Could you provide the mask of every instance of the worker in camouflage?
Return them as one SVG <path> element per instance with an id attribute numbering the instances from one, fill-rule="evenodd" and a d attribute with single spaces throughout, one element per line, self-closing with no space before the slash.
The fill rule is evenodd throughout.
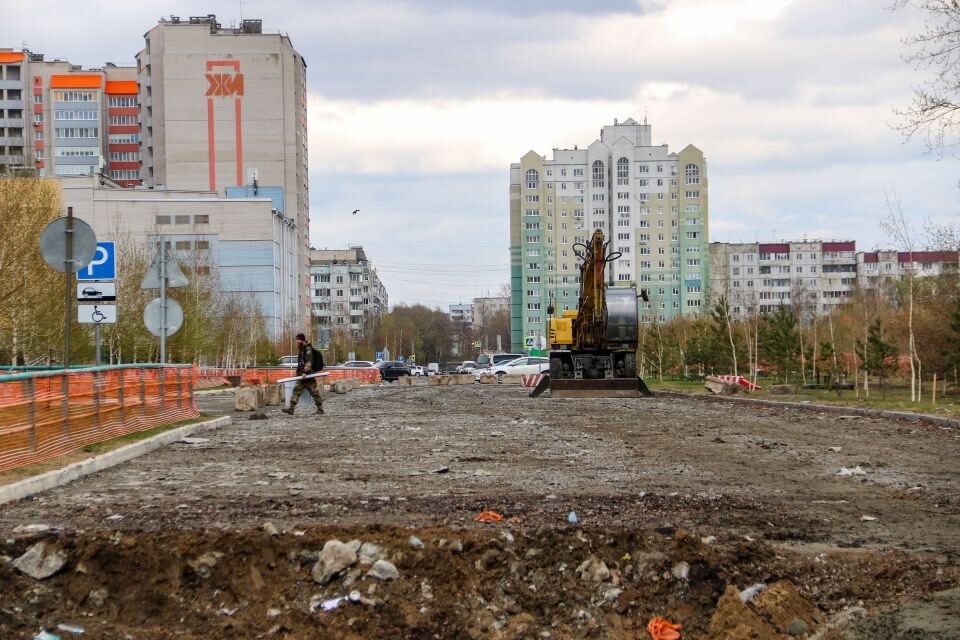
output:
<path id="1" fill-rule="evenodd" d="M 323 398 L 318 379 L 305 377 L 320 371 L 315 371 L 315 362 L 322 358 L 315 350 L 311 343 L 307 341 L 303 333 L 299 333 L 296 337 L 298 348 L 298 360 L 296 374 L 301 377 L 294 386 L 291 397 L 289 407 L 280 410 L 292 416 L 298 401 L 303 391 L 307 390 L 315 402 L 316 408 L 316 414 L 323 414 Z"/>

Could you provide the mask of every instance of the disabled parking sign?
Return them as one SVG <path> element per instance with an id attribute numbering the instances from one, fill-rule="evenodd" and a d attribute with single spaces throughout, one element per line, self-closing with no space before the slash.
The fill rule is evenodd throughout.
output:
<path id="1" fill-rule="evenodd" d="M 115 247 L 115 243 L 111 241 L 97 242 L 97 247 L 93 258 L 88 265 L 77 272 L 77 276 L 78 280 L 113 280 L 116 278 Z"/>

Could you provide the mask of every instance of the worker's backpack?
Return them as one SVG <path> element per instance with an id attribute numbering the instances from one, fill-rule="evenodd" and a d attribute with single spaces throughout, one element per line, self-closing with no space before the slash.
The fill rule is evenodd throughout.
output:
<path id="1" fill-rule="evenodd" d="M 312 355 L 312 368 L 315 373 L 317 373 L 323 370 L 325 366 L 323 356 L 320 350 L 316 348 L 311 345 Z"/>

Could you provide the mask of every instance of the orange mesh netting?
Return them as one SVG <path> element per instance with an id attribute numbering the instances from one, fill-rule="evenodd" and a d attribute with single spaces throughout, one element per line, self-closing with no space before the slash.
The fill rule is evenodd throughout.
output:
<path id="1" fill-rule="evenodd" d="M 62 455 L 94 443 L 199 416 L 193 397 L 193 389 L 197 377 L 195 368 L 187 366 L 122 366 L 0 376 L 0 471 L 31 464 Z"/>

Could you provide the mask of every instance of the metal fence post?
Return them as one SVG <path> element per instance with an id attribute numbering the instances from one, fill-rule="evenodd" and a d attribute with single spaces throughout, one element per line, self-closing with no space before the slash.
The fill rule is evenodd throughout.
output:
<path id="1" fill-rule="evenodd" d="M 65 438 L 70 438 L 69 411 L 69 377 L 68 373 L 60 373 L 61 383 L 61 411 L 63 423 L 63 434 Z"/>
<path id="2" fill-rule="evenodd" d="M 28 417 L 30 425 L 30 451 L 35 452 L 37 448 L 36 415 L 36 392 L 34 378 L 24 380 L 24 395 L 29 398 L 28 413 Z"/>
<path id="3" fill-rule="evenodd" d="M 126 378 L 124 369 L 117 369 L 115 372 L 119 379 L 118 385 L 117 396 L 119 407 L 119 413 L 121 421 L 126 425 L 125 398 L 125 388 Z"/>
<path id="4" fill-rule="evenodd" d="M 146 418 L 147 414 L 145 384 L 146 386 L 146 370 L 142 366 L 139 370 L 139 390 L 141 410 L 142 417 Z"/>
<path id="5" fill-rule="evenodd" d="M 100 431 L 101 421 L 100 409 L 101 405 L 100 390 L 100 378 L 102 372 L 94 371 L 92 375 L 91 383 L 93 392 L 92 402 L 94 411 L 93 416 L 93 424 L 95 433 Z"/>

